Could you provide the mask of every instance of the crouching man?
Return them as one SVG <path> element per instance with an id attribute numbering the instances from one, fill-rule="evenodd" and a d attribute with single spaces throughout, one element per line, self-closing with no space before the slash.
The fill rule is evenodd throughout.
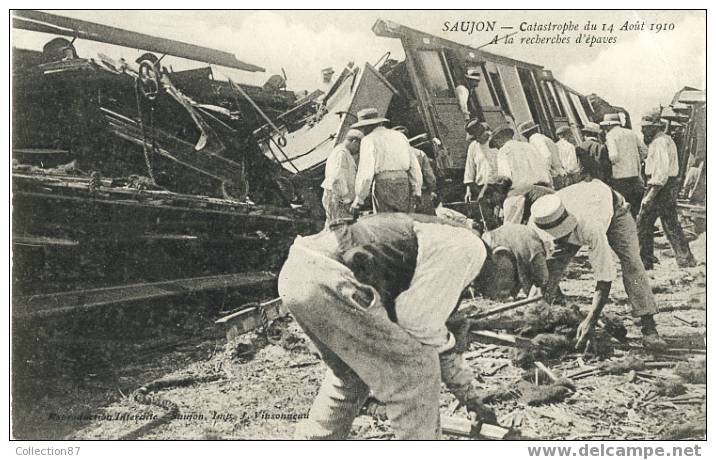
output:
<path id="1" fill-rule="evenodd" d="M 441 379 L 458 399 L 481 420 L 494 423 L 494 413 L 480 402 L 471 374 L 454 348 L 455 338 L 446 327 L 446 321 L 458 304 L 462 292 L 472 281 L 484 295 L 495 298 L 513 294 L 519 289 L 517 261 L 534 258 L 518 258 L 505 247 L 491 248 L 474 232 L 433 216 L 383 213 L 332 226 L 329 230 L 312 236 L 296 238 L 279 276 L 279 293 L 295 319 L 319 350 L 327 367 L 326 375 L 306 421 L 297 427 L 296 437 L 312 439 L 343 439 L 349 434 L 352 423 L 370 392 L 386 405 L 386 411 L 397 439 L 436 439 L 440 437 L 439 400 Z"/>
<path id="2" fill-rule="evenodd" d="M 596 286 L 590 312 L 577 331 L 577 348 L 583 347 L 591 334 L 608 299 L 612 282 L 616 279 L 617 273 L 612 250 L 620 260 L 624 287 L 632 308 L 632 314 L 641 326 L 643 344 L 646 349 L 657 350 L 666 348 L 666 343 L 657 332 L 654 315 L 657 311 L 655 300 L 639 252 L 636 224 L 630 212 L 629 205 L 621 195 L 599 180 L 591 178 L 597 164 L 588 157 L 580 156 L 585 176 L 583 181 L 537 199 L 531 207 L 531 222 L 554 238 L 555 250 L 547 261 L 550 279 L 545 290 L 545 296 L 549 302 L 556 294 L 561 277 L 570 260 L 582 246 L 589 246 L 589 257 L 596 281 Z"/>

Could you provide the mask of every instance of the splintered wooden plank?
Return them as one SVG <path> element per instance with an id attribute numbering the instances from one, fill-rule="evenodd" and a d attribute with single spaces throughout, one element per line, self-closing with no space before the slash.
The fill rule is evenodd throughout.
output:
<path id="1" fill-rule="evenodd" d="M 262 309 L 265 314 L 266 321 L 271 321 L 288 314 L 288 311 L 279 297 L 265 303 L 250 305 L 236 312 L 232 313 L 217 320 L 215 324 L 224 326 L 226 334 L 227 340 L 231 340 L 252 330 L 255 330 L 263 325 L 262 314 Z"/>
<path id="2" fill-rule="evenodd" d="M 74 311 L 134 301 L 161 298 L 220 289 L 233 289 L 249 287 L 275 281 L 276 275 L 264 272 L 247 272 L 212 276 L 118 286 L 39 295 L 17 297 L 13 299 L 13 316 L 17 318 L 58 314 L 62 314 Z"/>

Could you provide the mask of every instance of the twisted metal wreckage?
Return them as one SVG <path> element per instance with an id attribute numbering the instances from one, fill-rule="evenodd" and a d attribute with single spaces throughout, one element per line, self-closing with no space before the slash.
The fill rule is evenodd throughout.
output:
<path id="1" fill-rule="evenodd" d="M 532 120 L 549 136 L 562 126 L 569 126 L 579 142 L 583 125 L 600 121 L 606 113 L 619 113 L 625 127 L 632 126 L 627 112 L 592 94 L 586 96 L 563 84 L 541 66 L 501 56 L 380 19 L 372 27 L 377 36 L 400 39 L 406 56 L 401 62 L 385 53 L 375 65 L 350 63 L 321 89 L 300 95 L 286 90 L 286 76 L 272 75 L 262 87 L 215 79 L 211 66 L 177 72 L 162 65 L 163 57 L 169 55 L 249 72 L 265 71 L 224 52 L 43 12 L 14 11 L 14 28 L 60 36 L 49 41 L 41 52 L 13 49 L 13 308 L 15 319 L 206 290 L 246 288 L 271 282 L 294 235 L 319 230 L 323 216 L 320 188 L 326 156 L 342 139 L 359 110 L 370 107 L 413 133 L 427 133 L 429 140 L 420 146 L 435 161 L 441 202 L 470 215 L 475 211 L 460 201 L 467 143 L 463 129 L 463 117 L 454 90 L 467 67 L 480 70 L 482 83 L 475 89 L 482 117 L 494 128 Z M 696 221 L 702 216 L 705 178 L 704 129 L 705 98 L 699 90 L 685 88 L 664 111 L 665 120 L 680 126 L 681 161 L 694 176 L 681 207 Z M 88 40 L 145 50 L 134 63 L 108 57 L 80 58 L 73 44 L 77 40 Z M 236 313 L 267 312 L 252 306 Z M 275 302 L 267 316 L 281 314 Z M 260 320 L 249 320 L 246 326 L 256 327 Z"/>

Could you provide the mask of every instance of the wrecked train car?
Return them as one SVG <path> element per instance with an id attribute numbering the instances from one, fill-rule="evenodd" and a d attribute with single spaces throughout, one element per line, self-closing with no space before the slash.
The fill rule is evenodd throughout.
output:
<path id="1" fill-rule="evenodd" d="M 440 199 L 445 203 L 461 201 L 464 192 L 463 177 L 468 142 L 464 131 L 465 115 L 455 92 L 468 68 L 480 75 L 480 84 L 472 90 L 476 116 L 490 124 L 493 129 L 506 125 L 514 127 L 525 121 L 535 121 L 545 134 L 552 136 L 560 126 L 571 126 L 577 140 L 582 140 L 580 129 L 590 121 L 600 121 L 605 113 L 622 112 L 628 124 L 628 115 L 623 109 L 615 107 L 596 97 L 586 97 L 555 79 L 551 72 L 541 66 L 509 58 L 457 43 L 389 21 L 379 20 L 373 25 L 373 32 L 382 37 L 401 39 L 406 59 L 399 61 L 385 54 L 375 66 L 366 63 L 363 69 L 350 65 L 343 71 L 313 115 L 306 117 L 299 128 L 284 128 L 285 136 L 265 136 L 262 145 L 266 155 L 277 160 L 294 175 L 292 179 L 298 194 L 316 208 L 320 208 L 322 168 L 330 150 L 340 141 L 361 108 L 374 107 L 394 125 L 405 125 L 412 135 L 427 133 L 433 141 L 421 145 L 438 166 Z M 286 145 L 278 145 L 285 137 Z"/>
<path id="2" fill-rule="evenodd" d="M 41 51 L 13 49 L 12 197 L 14 317 L 49 311 L 182 294 L 209 289 L 224 289 L 266 280 L 257 273 L 278 267 L 293 236 L 314 228 L 300 211 L 291 207 L 280 186 L 282 168 L 265 158 L 251 135 L 257 124 L 254 104 L 261 104 L 270 113 L 284 113 L 297 99 L 279 86 L 235 88 L 232 82 L 216 82 L 207 71 L 172 72 L 154 52 L 252 72 L 262 68 L 240 61 L 228 53 L 41 12 L 16 10 L 12 23 L 16 28 L 55 35 Z M 85 39 L 145 50 L 135 62 L 117 61 L 102 55 L 90 59 L 78 56 L 73 42 Z"/>

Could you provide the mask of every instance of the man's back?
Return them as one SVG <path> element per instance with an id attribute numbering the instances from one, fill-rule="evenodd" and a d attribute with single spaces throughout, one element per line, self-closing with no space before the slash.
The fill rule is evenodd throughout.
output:
<path id="1" fill-rule="evenodd" d="M 388 129 L 384 127 L 377 127 L 363 139 L 361 143 L 361 158 L 365 157 L 364 152 L 371 150 L 375 158 L 375 173 L 386 171 L 407 171 L 410 167 L 410 146 L 406 137 L 397 131 Z"/>
<path id="2" fill-rule="evenodd" d="M 646 147 L 643 142 L 635 132 L 617 125 L 609 131 L 606 136 L 608 153 L 613 166 L 612 171 L 613 177 L 616 179 L 639 176 L 641 159 L 645 157 L 646 151 Z"/>
<path id="3" fill-rule="evenodd" d="M 504 175 L 511 179 L 513 189 L 527 185 L 531 185 L 540 183 L 545 184 L 550 184 L 551 180 L 549 169 L 547 164 L 533 146 L 526 142 L 511 140 L 506 143 L 499 151 L 498 160 L 506 163 L 509 173 L 498 173 L 498 175 Z"/>
<path id="4" fill-rule="evenodd" d="M 568 212 L 577 218 L 577 220 L 584 223 L 595 224 L 605 232 L 609 226 L 614 213 L 613 192 L 609 186 L 597 179 L 593 179 L 589 181 L 583 181 L 564 188 L 556 192 Z"/>
<path id="5" fill-rule="evenodd" d="M 579 164 L 576 157 L 576 150 L 574 145 L 565 139 L 560 139 L 556 144 L 559 151 L 560 160 L 564 169 L 566 173 L 574 173 L 579 172 Z"/>
<path id="6" fill-rule="evenodd" d="M 340 194 L 350 194 L 349 199 L 352 200 L 354 196 L 355 182 L 357 167 L 351 154 L 343 144 L 338 144 L 331 152 L 326 160 L 325 173 L 325 178 L 321 186 L 322 188 L 333 191 Z M 339 190 L 334 190 L 335 185 L 339 185 Z"/>
<path id="7" fill-rule="evenodd" d="M 563 166 L 559 157 L 559 149 L 553 140 L 541 133 L 536 133 L 530 136 L 529 141 L 530 145 L 532 145 L 549 167 L 550 173 L 553 176 L 563 175 L 564 171 Z"/>

